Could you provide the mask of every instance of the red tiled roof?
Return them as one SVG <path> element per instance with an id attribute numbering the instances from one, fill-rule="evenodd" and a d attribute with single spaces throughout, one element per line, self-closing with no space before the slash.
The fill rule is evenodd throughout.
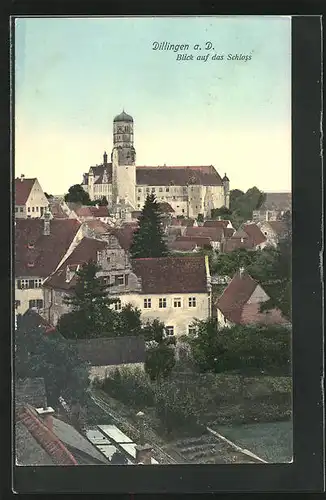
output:
<path id="1" fill-rule="evenodd" d="M 224 237 L 227 238 L 228 238 L 232 237 L 235 232 L 235 229 L 231 228 L 225 228 L 223 229 L 224 233 Z"/>
<path id="2" fill-rule="evenodd" d="M 177 243 L 178 242 L 194 242 L 197 246 L 202 248 L 206 246 L 210 246 L 212 241 L 209 237 L 191 236 L 180 236 L 176 238 Z"/>
<path id="3" fill-rule="evenodd" d="M 191 251 L 195 250 L 197 247 L 196 241 L 192 240 L 181 240 L 177 239 L 169 244 L 168 247 L 173 251 L 185 251 L 183 252 Z"/>
<path id="4" fill-rule="evenodd" d="M 241 277 L 239 271 L 233 278 L 217 301 L 216 305 L 226 318 L 233 322 L 238 323 L 240 320 L 243 307 L 249 299 L 256 288 L 258 283 L 245 272 L 244 272 Z"/>
<path id="5" fill-rule="evenodd" d="M 42 286 L 56 289 L 69 290 L 73 288 L 76 284 L 76 279 L 74 276 L 70 282 L 66 282 L 66 270 L 68 265 L 71 270 L 76 270 L 78 265 L 82 265 L 90 261 L 90 260 L 97 261 L 97 252 L 107 248 L 107 242 L 84 237 L 74 250 L 62 264 L 57 271 L 44 282 Z"/>
<path id="6" fill-rule="evenodd" d="M 44 220 L 40 219 L 17 219 L 15 225 L 15 277 L 31 276 L 48 277 L 55 269 L 69 248 L 80 226 L 80 222 L 74 219 L 52 219 L 50 222 L 50 235 L 43 235 Z M 28 244 L 32 242 L 34 244 L 34 248 L 28 248 Z"/>
<path id="7" fill-rule="evenodd" d="M 266 237 L 265 236 L 260 229 L 255 223 L 251 223 L 253 224 L 245 224 L 243 225 L 243 229 L 248 235 L 251 240 L 254 247 L 266 241 Z"/>
<path id="8" fill-rule="evenodd" d="M 221 241 L 223 237 L 223 228 L 221 227 L 208 227 L 200 226 L 198 227 L 187 227 L 186 231 L 185 232 L 185 236 L 189 236 L 202 237 L 209 238 L 214 242 L 221 242 Z"/>
<path id="9" fill-rule="evenodd" d="M 96 233 L 99 234 L 103 234 L 108 232 L 110 228 L 109 227 L 107 224 L 102 221 L 98 219 L 91 219 L 93 220 L 88 220 L 83 223 L 84 224 Z"/>
<path id="10" fill-rule="evenodd" d="M 35 183 L 36 179 L 37 178 L 32 178 L 28 179 L 24 177 L 22 181 L 20 178 L 16 178 L 15 181 L 15 205 L 25 205 L 27 201 L 31 191 Z"/>
<path id="11" fill-rule="evenodd" d="M 203 225 L 205 227 L 221 227 L 226 228 L 230 222 L 231 221 L 225 220 L 206 220 Z"/>
<path id="12" fill-rule="evenodd" d="M 58 438 L 38 417 L 32 407 L 28 405 L 21 407 L 17 407 L 16 414 L 17 421 L 21 422 L 35 439 L 47 453 L 51 458 L 54 464 L 63 466 L 74 465 L 78 465 L 77 461 Z"/>
<path id="13" fill-rule="evenodd" d="M 109 211 L 107 206 L 97 206 L 99 207 L 94 206 L 90 206 L 89 208 L 92 216 L 95 217 L 108 217 L 109 215 Z"/>
<path id="14" fill-rule="evenodd" d="M 171 226 L 183 226 L 192 227 L 194 223 L 194 219 L 189 219 L 183 218 L 177 219 L 179 218 L 173 218 L 171 221 Z"/>
<path id="15" fill-rule="evenodd" d="M 136 166 L 136 179 L 137 185 L 151 185 L 155 186 L 164 185 L 164 186 L 169 185 L 184 186 L 188 184 L 207 185 L 222 186 L 222 180 L 220 176 L 213 166 L 160 166 L 158 167 Z"/>
<path id="16" fill-rule="evenodd" d="M 67 219 L 69 218 L 62 208 L 59 202 L 51 202 L 50 207 L 51 214 L 52 214 L 54 218 L 59 219 Z"/>
<path id="17" fill-rule="evenodd" d="M 129 251 L 131 245 L 133 240 L 133 237 L 134 233 L 138 227 L 138 223 L 134 224 L 128 223 L 130 224 L 125 224 L 120 228 L 114 228 L 109 230 L 109 233 L 113 235 L 117 238 L 120 245 L 125 251 Z"/>
<path id="18" fill-rule="evenodd" d="M 257 324 L 261 323 L 268 324 L 286 324 L 288 322 L 277 308 L 270 311 L 260 312 L 260 303 L 255 303 L 249 304 L 247 303 L 255 290 L 259 285 L 249 274 L 244 271 L 241 277 L 239 271 L 233 278 L 222 294 L 216 302 L 217 307 L 227 319 L 233 323 L 240 324 Z"/>
<path id="19" fill-rule="evenodd" d="M 207 293 L 207 288 L 205 258 L 204 256 L 191 256 L 183 257 L 170 257 L 152 258 L 136 259 L 132 260 L 133 271 L 142 280 L 142 294 L 149 294 L 184 293 Z"/>
<path id="20" fill-rule="evenodd" d="M 112 182 L 112 163 L 108 163 L 106 164 L 102 164 L 95 166 L 91 166 L 90 169 L 92 170 L 94 177 L 99 177 L 99 179 L 94 183 L 97 184 L 102 183 L 102 180 L 105 168 L 106 168 L 107 172 L 108 182 Z M 87 181 L 89 178 L 89 174 L 85 174 L 87 175 Z"/>

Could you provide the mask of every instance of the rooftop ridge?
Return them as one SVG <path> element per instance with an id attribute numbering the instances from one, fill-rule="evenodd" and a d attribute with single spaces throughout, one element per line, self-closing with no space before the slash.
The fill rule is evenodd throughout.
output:
<path id="1" fill-rule="evenodd" d="M 77 461 L 53 432 L 34 415 L 30 408 L 26 406 L 24 407 L 18 408 L 16 413 L 19 421 L 24 425 L 34 438 L 48 454 L 57 465 L 78 465 Z"/>

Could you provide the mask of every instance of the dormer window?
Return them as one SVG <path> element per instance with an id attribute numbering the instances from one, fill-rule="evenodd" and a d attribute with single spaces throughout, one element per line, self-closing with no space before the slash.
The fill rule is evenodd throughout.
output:
<path id="1" fill-rule="evenodd" d="M 29 241 L 27 247 L 28 245 L 28 249 L 34 249 L 35 245 L 33 241 Z"/>

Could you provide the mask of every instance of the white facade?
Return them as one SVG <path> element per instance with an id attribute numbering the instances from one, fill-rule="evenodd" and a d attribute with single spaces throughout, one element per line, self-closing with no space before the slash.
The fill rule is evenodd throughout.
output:
<path id="1" fill-rule="evenodd" d="M 42 286 L 44 279 L 39 277 L 20 277 L 19 279 L 15 279 L 15 296 L 16 310 L 17 314 L 23 314 L 32 307 L 42 310 L 44 306 L 44 292 Z"/>
<path id="2" fill-rule="evenodd" d="M 15 204 L 15 218 L 38 218 L 42 216 L 45 210 L 49 205 L 48 199 L 46 197 L 37 179 L 35 179 L 28 196 L 26 201 L 24 205 Z M 24 187 L 18 183 L 26 183 L 30 181 L 29 179 L 25 179 L 22 176 L 16 185 L 15 189 L 18 191 L 20 187 Z"/>

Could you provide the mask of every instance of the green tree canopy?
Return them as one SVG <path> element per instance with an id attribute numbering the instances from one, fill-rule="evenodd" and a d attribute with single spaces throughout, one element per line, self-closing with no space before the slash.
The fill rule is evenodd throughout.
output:
<path id="1" fill-rule="evenodd" d="M 110 297 L 107 286 L 97 274 L 100 269 L 95 262 L 90 261 L 83 265 L 76 273 L 76 284 L 72 294 L 66 296 L 64 300 L 72 309 L 72 311 L 60 317 L 58 324 L 59 331 L 67 338 L 89 338 L 102 336 L 104 331 L 114 330 L 116 317 L 115 311 L 108 307 L 119 299 Z"/>
<path id="2" fill-rule="evenodd" d="M 162 225 L 162 215 L 154 194 L 150 194 L 147 198 L 139 218 L 139 226 L 135 232 L 133 237 L 133 241 L 130 250 L 132 258 L 139 258 L 162 257 L 168 255 L 168 249 L 164 237 Z"/>
<path id="3" fill-rule="evenodd" d="M 85 191 L 80 184 L 77 184 L 70 187 L 67 194 L 65 195 L 64 200 L 67 202 L 76 203 L 80 203 L 83 205 L 89 205 L 92 203 L 89 196 Z"/>
<path id="4" fill-rule="evenodd" d="M 175 365 L 175 356 L 174 347 L 162 343 L 157 346 L 154 346 L 147 349 L 146 353 L 145 366 L 145 370 L 148 375 L 152 381 L 160 380 L 167 378 L 170 374 L 172 370 Z"/>
<path id="5" fill-rule="evenodd" d="M 60 395 L 71 402 L 73 398 L 81 403 L 85 395 L 85 391 L 88 386 L 88 372 L 86 364 L 79 359 L 76 349 L 57 333 L 45 334 L 45 330 L 41 327 L 37 327 L 32 324 L 30 318 L 24 316 L 18 319 L 17 329 L 15 333 L 15 353 L 14 366 L 16 379 L 23 379 L 29 377 L 44 377 L 48 399 L 48 404 L 55 406 Z"/>

